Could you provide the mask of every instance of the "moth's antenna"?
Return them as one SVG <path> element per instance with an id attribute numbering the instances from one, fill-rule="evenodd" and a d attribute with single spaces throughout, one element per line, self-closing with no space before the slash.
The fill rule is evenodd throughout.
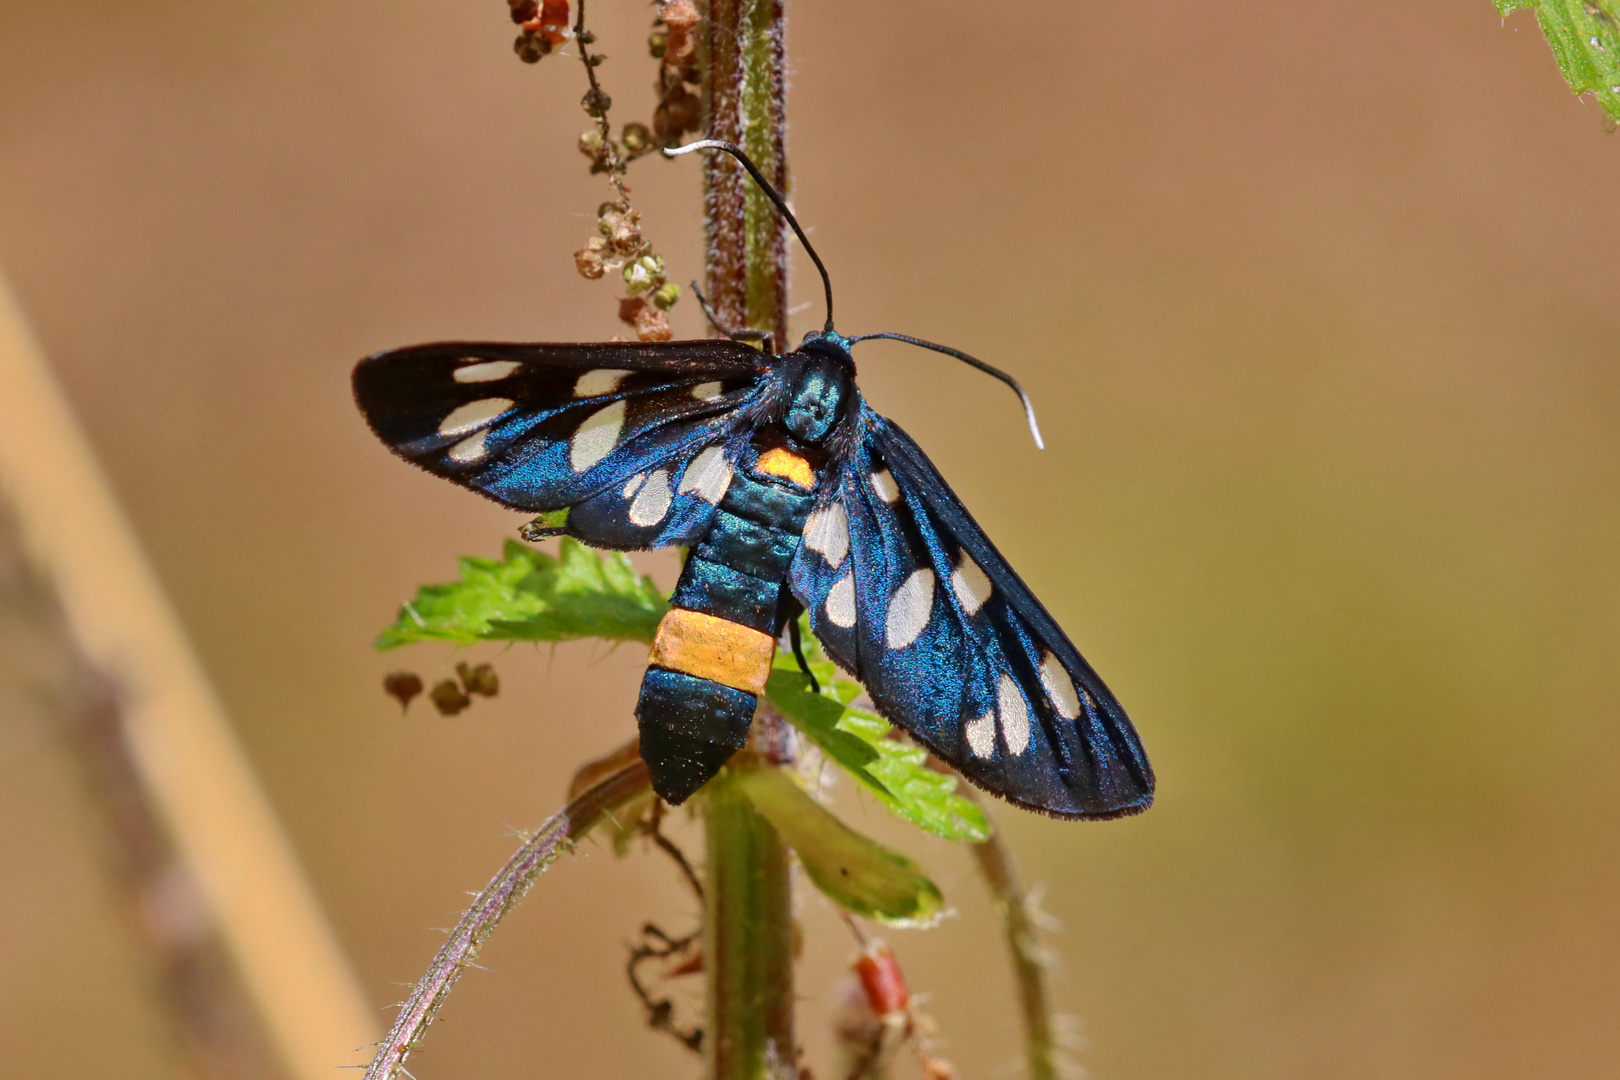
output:
<path id="1" fill-rule="evenodd" d="M 860 335 L 849 340 L 851 345 L 867 340 L 878 339 L 888 339 L 897 340 L 952 356 L 1002 381 L 1013 389 L 1022 403 L 1033 439 L 1038 449 L 1044 450 L 1044 443 L 1039 430 L 1032 402 L 1019 383 L 1010 375 L 962 351 L 897 333 L 884 332 Z"/>
<path id="2" fill-rule="evenodd" d="M 824 286 L 827 314 L 824 330 L 829 333 L 834 332 L 832 288 L 828 272 L 782 196 L 766 178 L 740 147 L 721 140 L 707 139 L 692 142 L 680 147 L 661 151 L 665 157 L 678 157 L 697 150 L 710 149 L 723 151 L 738 161 L 784 217 L 816 266 Z"/>

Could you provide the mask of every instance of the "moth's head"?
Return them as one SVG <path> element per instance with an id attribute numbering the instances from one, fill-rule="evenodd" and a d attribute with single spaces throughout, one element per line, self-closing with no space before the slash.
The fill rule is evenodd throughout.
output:
<path id="1" fill-rule="evenodd" d="M 790 357 L 794 362 L 791 400 L 783 424 L 795 438 L 809 445 L 820 445 L 834 431 L 847 409 L 854 372 L 854 364 L 849 352 L 847 339 L 833 332 L 812 332 Z"/>

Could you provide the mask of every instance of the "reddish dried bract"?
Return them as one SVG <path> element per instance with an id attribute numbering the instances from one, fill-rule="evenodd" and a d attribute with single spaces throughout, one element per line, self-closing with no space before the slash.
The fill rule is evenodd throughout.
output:
<path id="1" fill-rule="evenodd" d="M 671 340 L 673 335 L 668 319 L 664 312 L 651 307 L 647 307 L 637 314 L 634 323 L 639 341 L 647 342 Z"/>
<path id="2" fill-rule="evenodd" d="M 577 271 L 584 277 L 591 280 L 600 279 L 606 273 L 602 254 L 607 244 L 599 237 L 593 237 L 580 249 L 574 255 Z"/>
<path id="3" fill-rule="evenodd" d="M 531 15 L 524 23 L 524 28 L 535 32 L 552 47 L 562 44 L 569 36 L 569 0 L 544 0 L 537 15 Z M 533 0 L 528 0 L 529 6 L 533 7 Z"/>
<path id="4" fill-rule="evenodd" d="M 905 1014 L 910 1004 L 909 992 L 902 972 L 892 952 L 884 945 L 875 942 L 868 945 L 865 952 L 855 963 L 855 971 L 873 1013 L 882 1019 Z"/>
<path id="5" fill-rule="evenodd" d="M 643 297 L 638 296 L 620 299 L 619 318 L 634 327 L 639 341 L 666 341 L 672 339 L 672 331 L 666 313 L 648 304 Z"/>

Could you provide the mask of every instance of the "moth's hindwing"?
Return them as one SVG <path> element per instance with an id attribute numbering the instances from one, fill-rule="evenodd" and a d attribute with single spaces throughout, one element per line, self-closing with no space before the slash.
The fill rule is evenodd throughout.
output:
<path id="1" fill-rule="evenodd" d="M 880 712 L 984 788 L 1022 806 L 1067 818 L 1103 818 L 1139 812 L 1151 803 L 1154 780 L 1141 745 L 1122 707 L 979 528 L 916 444 L 897 427 L 862 405 L 862 438 L 806 525 L 803 542 L 790 573 L 791 588 L 810 614 L 812 628 L 832 659 L 862 681 Z"/>
<path id="2" fill-rule="evenodd" d="M 749 428 L 746 406 L 757 392 L 763 357 L 754 349 L 727 340 L 651 343 L 555 344 L 439 343 L 381 353 L 359 363 L 354 374 L 355 397 L 373 430 L 394 452 L 425 469 L 517 509 L 543 512 L 571 507 L 566 530 L 581 539 L 604 546 L 635 548 L 690 541 L 702 532 L 729 477 L 727 446 Z"/>

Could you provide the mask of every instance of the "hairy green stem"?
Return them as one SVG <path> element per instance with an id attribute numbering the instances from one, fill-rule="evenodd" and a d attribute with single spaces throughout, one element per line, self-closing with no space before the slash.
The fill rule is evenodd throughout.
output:
<path id="1" fill-rule="evenodd" d="M 1001 917 L 1014 971 L 1025 1032 L 1025 1055 L 1029 1080 L 1058 1080 L 1063 1075 L 1060 1046 L 1057 1041 L 1047 989 L 1047 963 L 1026 891 L 1019 880 L 1015 864 L 999 833 L 993 833 L 988 839 L 972 846 L 972 851 Z"/>
<path id="2" fill-rule="evenodd" d="M 781 0 L 707 0 L 707 32 L 703 37 L 705 119 L 708 136 L 738 144 L 780 191 L 786 192 L 783 11 Z M 766 196 L 755 187 L 738 164 L 724 154 L 708 154 L 705 163 L 706 278 L 710 301 L 718 315 L 730 328 L 750 327 L 775 332 L 779 348 L 786 342 L 787 234 L 786 226 Z"/>
<path id="3" fill-rule="evenodd" d="M 724 771 L 705 791 L 705 964 L 707 1000 L 705 1070 L 708 1080 L 759 1080 L 793 1076 L 797 1070 L 793 1020 L 791 865 L 781 839 Z M 777 188 L 786 190 L 782 0 L 706 0 L 700 46 L 706 135 L 740 145 Z M 779 349 L 787 340 L 786 223 L 734 160 L 714 152 L 705 159 L 705 277 L 711 303 L 720 320 L 732 329 L 755 328 L 775 333 Z M 755 718 L 752 751 L 772 761 L 786 760 L 791 743 L 784 720 L 766 705 Z"/>
<path id="4" fill-rule="evenodd" d="M 706 1075 L 712 1080 L 761 1080 L 794 1075 L 792 972 L 791 880 L 787 851 L 773 827 L 755 810 L 729 768 L 706 789 L 703 806 L 706 843 L 705 922 L 704 961 L 708 984 L 708 1018 L 705 1041 Z"/>

